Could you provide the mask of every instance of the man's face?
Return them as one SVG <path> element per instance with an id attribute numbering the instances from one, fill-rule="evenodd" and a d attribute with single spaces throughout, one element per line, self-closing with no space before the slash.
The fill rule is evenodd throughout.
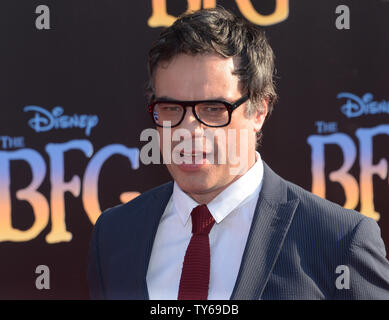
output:
<path id="1" fill-rule="evenodd" d="M 181 188 L 185 192 L 199 203 L 207 203 L 230 184 L 249 169 L 255 162 L 256 133 L 261 129 L 266 113 L 256 113 L 247 118 L 245 111 L 247 106 L 247 102 L 233 111 L 230 125 L 220 128 L 214 128 L 208 127 L 201 123 L 194 117 L 191 107 L 187 107 L 187 111 L 183 120 L 179 126 L 169 129 L 173 137 L 176 130 L 185 129 L 191 134 L 185 139 L 193 145 L 193 153 L 202 158 L 200 162 L 190 155 L 181 153 L 184 160 L 183 164 L 174 163 L 175 155 L 179 141 L 171 141 L 170 146 L 163 142 L 163 134 L 166 134 L 166 129 L 158 128 L 161 138 L 161 153 L 171 152 L 173 161 L 167 167 L 171 175 Z M 154 78 L 155 92 L 156 99 L 162 98 L 183 101 L 220 99 L 230 102 L 235 102 L 245 94 L 240 91 L 238 76 L 232 74 L 236 68 L 237 59 L 225 58 L 215 54 L 195 55 L 180 54 L 176 56 L 169 62 L 162 63 L 157 67 Z M 216 139 L 206 142 L 205 134 L 206 130 L 211 130 L 217 136 L 223 133 L 226 139 Z M 206 152 L 214 154 L 213 162 L 206 159 Z M 194 144 L 200 141 L 204 142 L 200 150 Z M 229 157 L 234 151 L 237 157 Z M 218 159 L 225 159 L 219 164 Z M 266 110 L 266 101 L 263 102 Z M 232 132 L 236 136 L 231 136 Z"/>

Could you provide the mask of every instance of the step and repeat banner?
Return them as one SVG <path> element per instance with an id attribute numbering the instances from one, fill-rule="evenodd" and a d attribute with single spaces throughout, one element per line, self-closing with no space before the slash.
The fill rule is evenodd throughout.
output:
<path id="1" fill-rule="evenodd" d="M 141 131 L 153 127 L 146 108 L 144 93 L 147 77 L 147 51 L 164 26 L 171 25 L 182 12 L 221 5 L 265 29 L 276 56 L 278 102 L 271 117 L 265 125 L 263 141 L 259 149 L 263 159 L 281 176 L 318 195 L 348 208 L 355 209 L 376 220 L 380 226 L 385 244 L 389 248 L 389 189 L 388 185 L 389 131 L 389 2 L 381 0 L 348 1 L 344 0 L 202 0 L 22 0 L 1 2 L 0 106 L 0 299 L 89 299 L 86 276 L 89 241 L 94 223 L 103 210 L 128 201 L 149 189 L 171 179 L 164 165 L 141 163 L 139 156 L 146 142 L 141 140 Z M 49 283 L 39 278 L 49 274 Z"/>

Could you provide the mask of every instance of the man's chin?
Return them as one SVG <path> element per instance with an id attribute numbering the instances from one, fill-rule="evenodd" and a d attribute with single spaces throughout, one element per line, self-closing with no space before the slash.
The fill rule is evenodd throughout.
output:
<path id="1" fill-rule="evenodd" d="M 208 189 L 212 188 L 212 184 L 210 180 L 210 175 L 209 171 L 204 168 L 200 169 L 199 168 L 187 167 L 182 168 L 182 167 L 175 166 L 174 168 L 170 168 L 169 170 L 172 177 L 184 192 L 189 193 L 202 193 L 207 192 Z"/>
<path id="2" fill-rule="evenodd" d="M 174 180 L 181 179 L 192 179 L 196 177 L 200 179 L 206 179 L 212 169 L 212 165 L 205 163 L 183 163 L 181 164 L 177 164 L 167 165 L 167 167 Z"/>

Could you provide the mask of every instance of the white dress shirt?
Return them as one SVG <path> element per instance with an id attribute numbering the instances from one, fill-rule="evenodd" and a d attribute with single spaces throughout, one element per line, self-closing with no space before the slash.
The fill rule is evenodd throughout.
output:
<path id="1" fill-rule="evenodd" d="M 230 299 L 236 281 L 260 190 L 262 185 L 263 173 L 263 163 L 258 152 L 256 152 L 256 162 L 248 171 L 219 194 L 207 205 L 209 210 L 216 222 L 211 230 L 209 235 L 211 259 L 210 266 L 210 276 L 208 296 L 208 300 L 225 300 Z M 150 259 L 146 278 L 150 300 L 173 300 L 177 299 L 182 268 L 186 250 L 192 235 L 192 222 L 190 216 L 192 209 L 200 204 L 191 198 L 174 182 L 174 186 L 172 195 L 161 218 L 154 242 Z"/>

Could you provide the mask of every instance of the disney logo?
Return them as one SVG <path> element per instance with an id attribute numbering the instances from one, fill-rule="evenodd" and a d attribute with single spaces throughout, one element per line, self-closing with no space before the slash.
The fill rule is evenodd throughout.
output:
<path id="1" fill-rule="evenodd" d="M 81 115 L 73 114 L 72 116 L 64 115 L 64 109 L 59 106 L 54 107 L 50 112 L 39 106 L 30 105 L 24 108 L 24 112 L 28 112 L 32 111 L 35 112 L 34 117 L 29 120 L 28 124 L 31 128 L 37 132 L 42 132 L 49 131 L 53 129 L 61 129 L 78 128 L 85 129 L 85 133 L 88 137 L 90 135 L 92 128 L 96 126 L 99 120 L 98 115 L 87 115 L 83 114 Z"/>
<path id="2" fill-rule="evenodd" d="M 357 117 L 364 115 L 373 114 L 378 114 L 385 113 L 389 114 L 389 101 L 382 100 L 381 102 L 373 101 L 373 96 L 370 92 L 365 94 L 360 98 L 354 94 L 343 92 L 345 93 L 339 93 L 337 96 L 338 99 L 345 98 L 348 100 L 346 102 L 341 108 L 342 113 L 346 115 L 348 118 Z"/>

